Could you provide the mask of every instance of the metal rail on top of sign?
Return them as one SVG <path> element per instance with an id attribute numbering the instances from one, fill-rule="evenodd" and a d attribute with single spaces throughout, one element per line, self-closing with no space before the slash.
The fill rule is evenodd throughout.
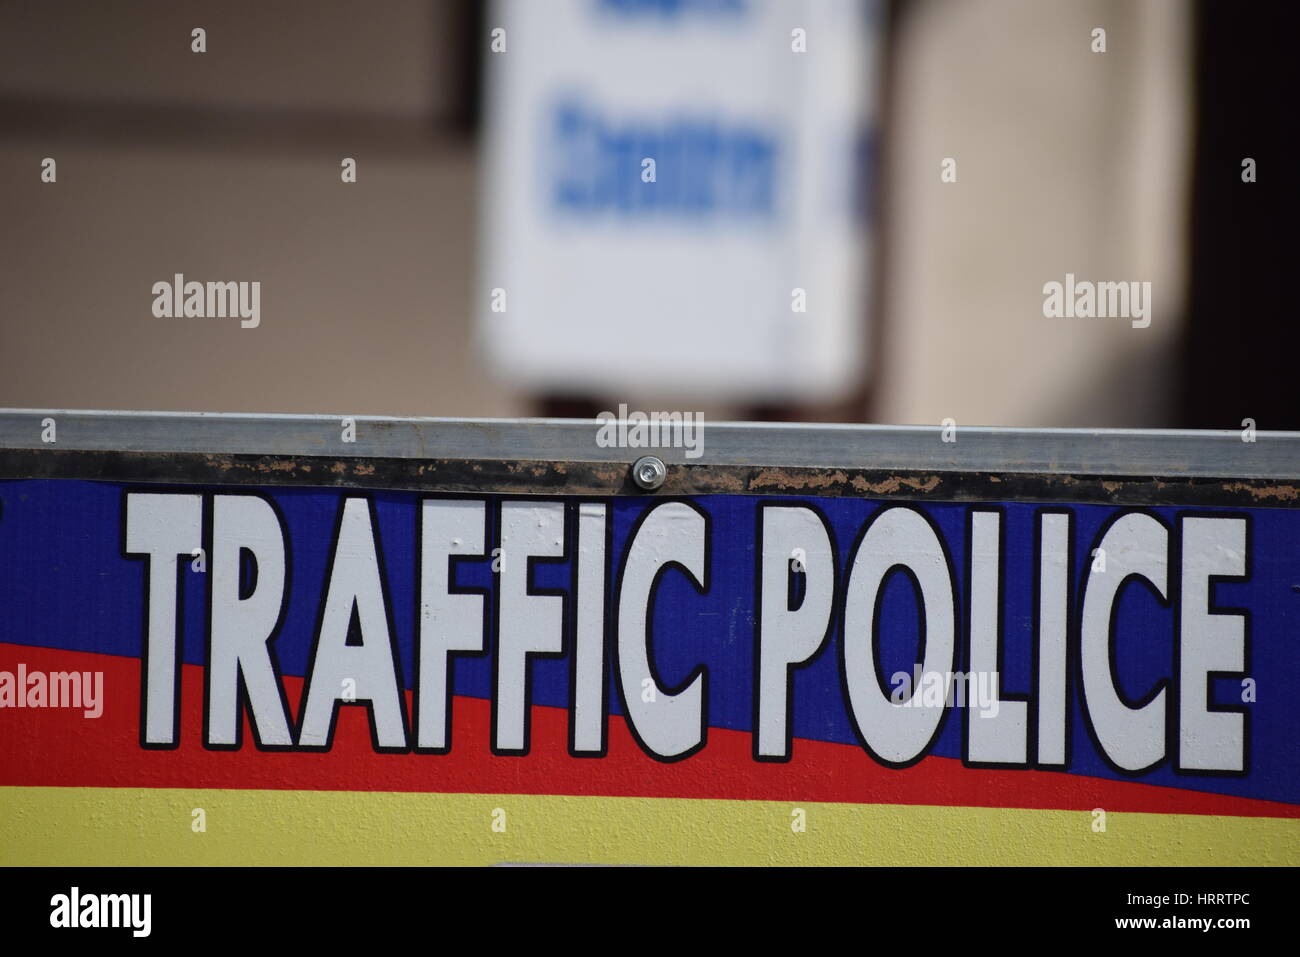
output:
<path id="1" fill-rule="evenodd" d="M 641 455 L 654 455 L 668 465 L 660 494 L 787 493 L 969 499 L 989 496 L 1112 501 L 1300 506 L 1300 432 L 1017 428 L 820 424 L 704 423 L 699 420 L 643 425 L 633 416 L 625 420 L 396 418 L 368 416 L 0 409 L 0 459 L 6 477 L 72 477 L 143 481 L 225 482 L 551 492 L 577 494 L 639 492 L 629 468 Z"/>

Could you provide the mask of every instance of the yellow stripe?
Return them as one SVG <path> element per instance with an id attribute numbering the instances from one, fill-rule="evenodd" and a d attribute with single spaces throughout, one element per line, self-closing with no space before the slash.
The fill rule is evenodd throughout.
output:
<path id="1" fill-rule="evenodd" d="M 1040 864 L 1111 865 L 1300 865 L 1300 820 L 1121 813 L 1107 814 L 1104 832 L 1095 831 L 1091 812 L 803 803 L 806 831 L 793 830 L 795 804 L 775 802 L 678 799 L 293 791 L 0 787 L 0 865 L 395 865 L 504 863 L 921 865 Z M 192 827 L 196 808 L 204 810 L 207 830 L 198 834 Z"/>

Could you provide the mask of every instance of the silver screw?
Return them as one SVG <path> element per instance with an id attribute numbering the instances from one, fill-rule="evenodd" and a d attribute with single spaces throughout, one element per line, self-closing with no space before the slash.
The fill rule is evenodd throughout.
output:
<path id="1" fill-rule="evenodd" d="M 663 485 L 666 477 L 666 467 L 660 459 L 654 456 L 643 456 L 634 462 L 631 470 L 634 483 L 643 490 L 652 491 Z"/>

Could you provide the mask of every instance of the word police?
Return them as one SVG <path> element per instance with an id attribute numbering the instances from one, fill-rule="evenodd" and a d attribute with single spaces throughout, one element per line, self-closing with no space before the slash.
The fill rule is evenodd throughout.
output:
<path id="1" fill-rule="evenodd" d="M 245 706 L 260 748 L 329 749 L 340 705 L 365 704 L 376 750 L 445 753 L 451 745 L 451 664 L 456 655 L 493 652 L 491 749 L 498 754 L 528 753 L 531 655 L 571 657 L 570 749 L 575 755 L 605 753 L 609 673 L 636 741 L 660 761 L 685 758 L 705 745 L 709 671 L 702 662 L 679 686 L 664 687 L 652 654 L 656 589 L 664 576 L 683 576 L 699 595 L 708 595 L 720 570 L 750 554 L 714 554 L 710 518 L 689 501 L 665 500 L 648 504 L 618 556 L 610 554 L 611 506 L 606 502 L 426 497 L 412 514 L 416 543 L 413 711 L 409 720 L 373 503 L 359 494 L 341 498 L 299 712 L 292 718 L 273 647 L 287 599 L 289 542 L 275 504 L 259 494 L 125 492 L 124 553 L 147 563 L 142 745 L 165 748 L 178 745 L 178 562 L 204 555 L 209 589 L 204 738 L 209 748 L 237 748 Z M 1076 693 L 1090 734 L 1108 763 L 1128 773 L 1148 770 L 1168 759 L 1183 772 L 1242 773 L 1247 759 L 1244 709 L 1210 705 L 1211 676 L 1244 675 L 1248 656 L 1246 614 L 1215 607 L 1213 582 L 1248 575 L 1247 518 L 1186 514 L 1169 523 L 1145 511 L 1117 511 L 1098 536 L 1097 559 L 1083 568 L 1079 600 L 1071 572 L 1075 517 L 1068 511 L 1044 508 L 1035 517 L 1033 694 L 1001 697 L 987 714 L 966 721 L 964 749 L 970 763 L 1065 767 L 1071 696 Z M 824 518 L 809 504 L 760 503 L 755 546 L 753 756 L 762 761 L 791 756 L 794 669 L 824 653 L 836 631 L 845 708 L 861 743 L 874 760 L 897 767 L 919 760 L 933 746 L 951 695 L 941 692 L 901 703 L 886 686 L 877 637 L 885 581 L 900 569 L 912 579 L 923 624 L 920 671 L 950 677 L 963 660 L 972 674 L 997 673 L 1002 655 L 1003 513 L 995 508 L 969 507 L 965 567 L 959 575 L 937 527 L 920 508 L 885 504 L 868 516 L 843 567 L 839 567 Z M 1118 687 L 1116 612 L 1130 582 L 1174 606 L 1175 650 L 1167 673 L 1142 699 L 1128 696 Z M 463 557 L 493 559 L 494 593 L 453 587 L 453 565 Z M 567 589 L 534 586 L 535 561 L 571 561 L 574 573 Z M 737 647 L 723 617 L 717 646 Z"/>

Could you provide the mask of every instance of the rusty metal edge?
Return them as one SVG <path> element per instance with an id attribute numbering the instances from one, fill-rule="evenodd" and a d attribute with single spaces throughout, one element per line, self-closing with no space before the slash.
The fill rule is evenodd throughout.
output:
<path id="1" fill-rule="evenodd" d="M 294 456 L 211 453 L 93 452 L 58 449 L 0 449 L 0 479 L 50 478 L 189 485 L 244 485 L 411 490 L 433 492 L 603 496 L 645 494 L 632 483 L 623 464 L 543 461 Z M 907 470 L 799 468 L 739 465 L 668 465 L 666 483 L 653 494 L 660 497 L 717 494 L 802 497 L 809 496 L 964 502 L 997 501 L 1060 502 L 1128 505 L 1300 507 L 1300 483 L 1281 480 L 1225 477 L 1075 475 Z"/>

